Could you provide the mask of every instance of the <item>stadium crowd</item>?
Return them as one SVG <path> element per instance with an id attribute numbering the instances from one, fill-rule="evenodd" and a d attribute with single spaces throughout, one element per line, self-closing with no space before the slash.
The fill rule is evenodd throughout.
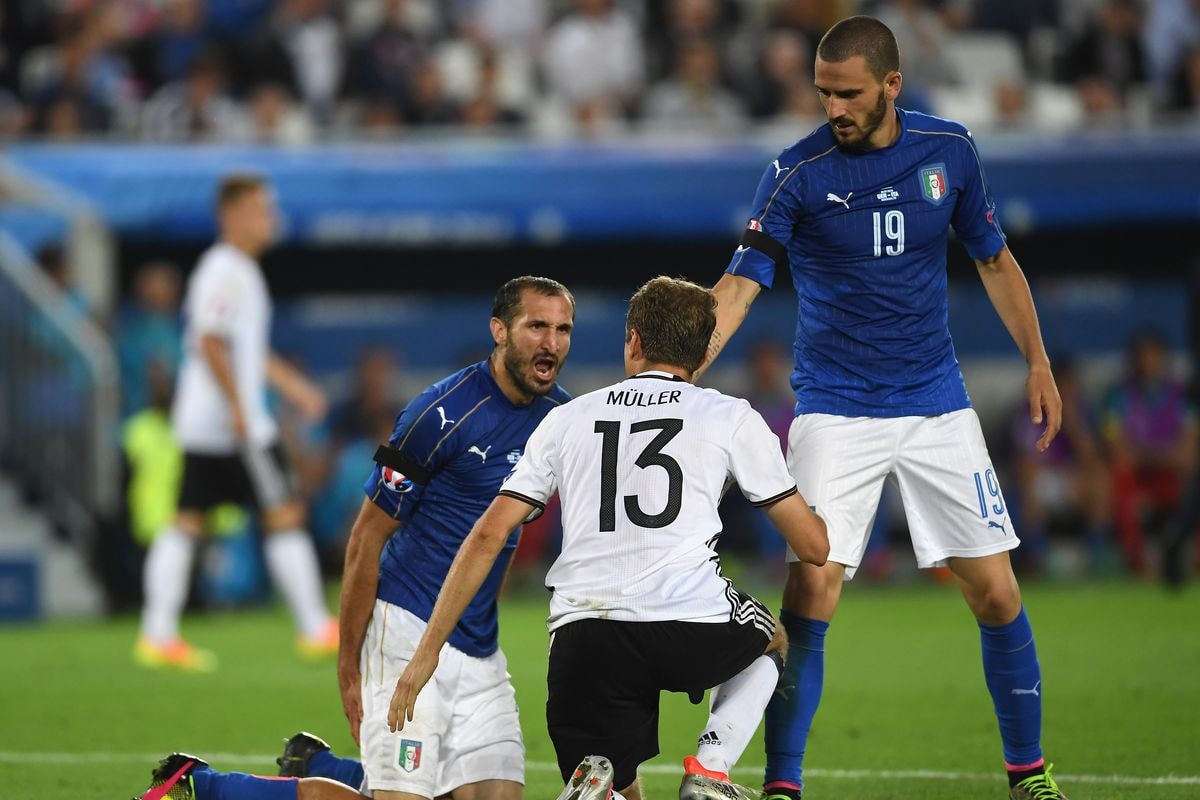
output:
<path id="1" fill-rule="evenodd" d="M 1191 0 L 545 0 L 13 0 L 4 4 L 0 51 L 0 131 L 5 135 L 68 139 L 103 136 L 162 141 L 203 140 L 298 144 L 325 137 L 389 136 L 447 126 L 541 136 L 571 136 L 669 129 L 732 134 L 755 122 L 819 119 L 820 108 L 810 80 L 814 45 L 829 24 L 851 13 L 870 13 L 894 28 L 905 60 L 905 106 L 955 117 L 979 129 L 1033 128 L 1062 130 L 1099 125 L 1146 127 L 1172 113 L 1195 124 L 1200 106 L 1200 3 Z"/>

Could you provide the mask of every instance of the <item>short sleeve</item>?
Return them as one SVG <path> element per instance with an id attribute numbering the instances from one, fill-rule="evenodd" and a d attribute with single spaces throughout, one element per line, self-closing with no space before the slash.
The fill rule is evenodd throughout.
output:
<path id="1" fill-rule="evenodd" d="M 746 403 L 741 407 L 737 422 L 731 432 L 731 473 L 745 496 L 753 505 L 760 506 L 770 505 L 797 492 L 795 481 L 789 472 L 779 445 L 779 439 L 771 430 L 761 415 Z"/>
<path id="2" fill-rule="evenodd" d="M 782 156 L 767 167 L 760 181 L 753 203 L 753 211 L 726 271 L 731 274 L 749 278 L 766 288 L 771 288 L 776 269 L 789 270 L 787 245 L 795 222 L 795 212 L 792 201 L 794 187 L 789 185 L 795 181 L 793 167 L 784 166 L 786 157 Z"/>
<path id="3" fill-rule="evenodd" d="M 557 407 L 545 417 L 530 437 L 523 454 L 501 487 L 498 493 L 532 504 L 541 511 L 557 490 L 560 470 L 560 461 L 556 444 L 559 415 Z"/>
<path id="4" fill-rule="evenodd" d="M 239 310 L 248 290 L 243 281 L 236 273 L 227 272 L 209 283 L 195 300 L 190 310 L 191 316 L 190 323 L 194 330 L 201 334 L 214 334 L 225 337 L 231 335 L 238 323 Z"/>
<path id="5" fill-rule="evenodd" d="M 982 163 L 970 132 L 965 133 L 965 147 L 960 149 L 962 156 L 958 159 L 963 176 L 963 183 L 952 218 L 952 226 L 972 259 L 981 260 L 996 255 L 1004 246 L 1006 237 L 996 217 L 996 208 L 987 181 Z"/>
<path id="6" fill-rule="evenodd" d="M 430 389 L 415 399 L 398 415 L 389 443 L 376 454 L 376 462 L 364 485 L 364 490 L 368 498 L 384 511 L 394 518 L 407 521 L 418 506 L 429 482 L 451 456 L 453 449 L 441 427 L 441 419 L 434 409 L 442 395 Z"/>

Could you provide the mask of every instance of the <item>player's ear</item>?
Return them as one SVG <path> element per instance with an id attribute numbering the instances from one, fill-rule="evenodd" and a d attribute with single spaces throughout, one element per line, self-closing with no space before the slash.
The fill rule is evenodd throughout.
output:
<path id="1" fill-rule="evenodd" d="M 634 360 L 641 360 L 643 356 L 641 339 L 637 330 L 631 327 L 627 331 L 626 349 L 629 356 Z"/>
<path id="2" fill-rule="evenodd" d="M 505 346 L 507 342 L 507 328 L 502 320 L 496 317 L 492 317 L 489 324 L 494 343 L 498 346 Z"/>
<path id="3" fill-rule="evenodd" d="M 898 71 L 893 70 L 886 75 L 884 79 L 884 85 L 886 96 L 888 100 L 895 101 L 900 92 L 902 84 L 902 74 Z"/>

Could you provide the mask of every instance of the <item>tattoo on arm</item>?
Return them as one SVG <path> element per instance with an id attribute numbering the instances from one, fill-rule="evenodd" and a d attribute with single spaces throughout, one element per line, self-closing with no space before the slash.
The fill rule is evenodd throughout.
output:
<path id="1" fill-rule="evenodd" d="M 710 364 L 717 356 L 722 348 L 722 336 L 720 330 L 714 329 L 710 341 L 708 348 L 708 359 Z"/>

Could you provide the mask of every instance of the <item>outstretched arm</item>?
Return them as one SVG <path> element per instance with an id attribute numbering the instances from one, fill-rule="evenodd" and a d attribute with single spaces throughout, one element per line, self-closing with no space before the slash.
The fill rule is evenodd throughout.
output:
<path id="1" fill-rule="evenodd" d="M 398 681 L 388 712 L 388 726 L 393 732 L 402 729 L 405 721 L 412 720 L 418 694 L 431 677 L 438 663 L 438 654 L 469 604 L 478 592 L 494 564 L 512 530 L 522 523 L 534 506 L 504 494 L 495 498 L 461 545 L 444 582 L 424 633 L 408 665 Z"/>
<path id="2" fill-rule="evenodd" d="M 743 322 L 752 303 L 761 289 L 761 285 L 752 279 L 741 276 L 724 273 L 711 290 L 717 301 L 716 314 L 716 326 L 712 334 L 704 362 L 693 375 L 693 383 L 713 363 L 726 344 Z"/>
<path id="3" fill-rule="evenodd" d="M 812 510 L 802 496 L 797 492 L 766 508 L 766 513 L 798 558 L 805 562 L 819 566 L 825 565 L 830 549 L 825 521 Z"/>
<path id="4" fill-rule="evenodd" d="M 1011 336 L 1025 358 L 1029 369 L 1026 385 L 1031 421 L 1036 424 L 1045 423 L 1045 430 L 1035 445 L 1039 452 L 1044 452 L 1060 430 L 1062 422 L 1062 403 L 1042 339 L 1036 311 L 1027 281 L 1009 248 L 1005 245 L 997 254 L 975 262 L 990 300 Z"/>

